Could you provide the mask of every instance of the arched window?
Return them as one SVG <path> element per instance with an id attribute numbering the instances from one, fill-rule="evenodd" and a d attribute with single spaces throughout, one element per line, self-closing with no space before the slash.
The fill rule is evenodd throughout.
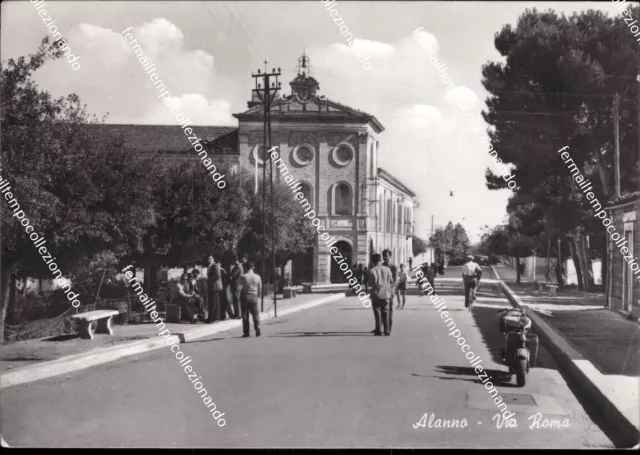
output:
<path id="1" fill-rule="evenodd" d="M 334 215 L 352 215 L 352 194 L 351 187 L 346 183 L 339 183 L 334 186 L 333 191 L 333 207 Z"/>
<path id="2" fill-rule="evenodd" d="M 303 193 L 304 197 L 310 204 L 312 209 L 314 209 L 314 202 L 313 197 L 312 190 L 311 186 L 307 183 L 305 182 L 301 182 L 299 191 Z"/>

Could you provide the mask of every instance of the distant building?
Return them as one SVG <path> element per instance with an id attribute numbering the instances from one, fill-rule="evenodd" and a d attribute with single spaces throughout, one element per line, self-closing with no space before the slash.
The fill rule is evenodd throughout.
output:
<path id="1" fill-rule="evenodd" d="M 607 234 L 608 246 L 608 270 L 606 288 L 606 297 L 608 307 L 636 318 L 640 317 L 640 265 L 637 261 L 640 257 L 640 193 L 634 193 L 621 198 L 612 205 L 606 208 L 608 216 L 616 230 Z M 628 254 L 621 253 L 621 245 L 628 249 Z M 618 241 L 612 238 L 615 234 L 619 234 Z M 623 256 L 627 256 L 626 260 Z"/>

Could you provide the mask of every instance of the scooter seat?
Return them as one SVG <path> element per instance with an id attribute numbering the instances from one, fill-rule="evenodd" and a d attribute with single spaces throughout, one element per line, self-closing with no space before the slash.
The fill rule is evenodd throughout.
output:
<path id="1" fill-rule="evenodd" d="M 531 327 L 532 322 L 530 318 L 519 314 L 508 314 L 501 317 L 499 327 L 502 334 L 512 331 L 518 331 L 523 328 L 529 330 Z"/>

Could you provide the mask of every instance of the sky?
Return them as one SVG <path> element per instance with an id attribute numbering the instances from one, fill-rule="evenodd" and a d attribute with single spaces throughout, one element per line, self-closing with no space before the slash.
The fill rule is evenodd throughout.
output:
<path id="1" fill-rule="evenodd" d="M 266 57 L 269 69 L 281 67 L 283 92 L 288 96 L 299 56 L 305 51 L 310 57 L 311 75 L 319 81 L 320 95 L 374 115 L 386 129 L 380 136 L 378 166 L 393 174 L 416 194 L 416 235 L 426 239 L 431 231 L 432 218 L 435 227 L 461 222 L 474 242 L 478 240 L 483 225 L 494 226 L 504 222 L 510 190 L 491 191 L 486 188 L 484 175 L 487 166 L 497 173 L 499 169 L 487 151 L 486 140 L 480 140 L 458 106 L 463 103 L 474 117 L 480 117 L 487 94 L 481 83 L 483 63 L 503 60 L 494 47 L 494 35 L 506 24 L 516 25 L 518 17 L 528 8 L 550 9 L 567 14 L 596 8 L 614 16 L 617 12 L 616 5 L 610 2 L 356 2 L 336 1 L 335 8 L 355 38 L 352 49 L 321 0 L 296 2 L 82 1 L 46 1 L 43 7 L 52 20 L 46 26 L 30 1 L 6 1 L 1 4 L 0 54 L 3 61 L 34 52 L 53 25 L 62 33 L 81 67 L 75 71 L 65 59 L 49 62 L 33 75 L 36 83 L 56 97 L 77 93 L 89 112 L 110 123 L 147 124 L 175 124 L 175 117 L 158 96 L 157 92 L 121 32 L 129 27 L 146 55 L 156 62 L 157 71 L 173 100 L 196 125 L 238 126 L 231 114 L 245 111 L 255 82 L 250 73 L 263 68 Z M 435 49 L 455 87 L 446 88 L 427 55 L 426 48 Z M 359 62 L 366 56 L 371 68 Z"/>

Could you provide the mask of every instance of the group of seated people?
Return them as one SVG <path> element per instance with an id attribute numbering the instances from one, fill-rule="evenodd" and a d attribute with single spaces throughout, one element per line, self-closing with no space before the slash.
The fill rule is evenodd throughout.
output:
<path id="1" fill-rule="evenodd" d="M 189 273 L 182 273 L 180 280 L 171 290 L 171 303 L 181 306 L 183 318 L 193 322 L 196 320 L 196 316 L 202 320 L 206 320 L 207 316 L 205 309 L 205 302 L 197 283 L 200 273 L 198 269 L 194 269 Z"/>

